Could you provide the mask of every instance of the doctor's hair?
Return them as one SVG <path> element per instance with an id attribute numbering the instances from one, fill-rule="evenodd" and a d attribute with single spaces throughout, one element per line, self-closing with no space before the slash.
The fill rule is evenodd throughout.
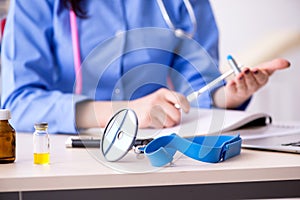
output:
<path id="1" fill-rule="evenodd" d="M 86 0 L 62 0 L 63 4 L 66 8 L 71 10 L 72 8 L 75 13 L 77 17 L 82 18 L 87 18 L 87 14 L 86 10 L 85 10 L 83 5 L 85 1 Z"/>

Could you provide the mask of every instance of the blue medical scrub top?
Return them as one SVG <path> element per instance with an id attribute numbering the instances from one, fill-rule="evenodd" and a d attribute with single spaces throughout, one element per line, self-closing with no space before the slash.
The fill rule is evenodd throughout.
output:
<path id="1" fill-rule="evenodd" d="M 208 82 L 219 76 L 220 73 L 217 68 L 218 58 L 218 32 L 211 8 L 208 0 L 190 0 L 198 23 L 192 40 L 186 37 L 177 37 L 165 21 L 155 0 L 85 0 L 83 6 L 87 13 L 87 18 L 77 18 L 79 40 L 83 77 L 83 90 L 82 95 L 74 95 L 74 89 L 75 75 L 69 14 L 69 10 L 64 7 L 61 0 L 11 0 L 3 39 L 1 56 L 2 62 L 2 82 L 3 87 L 1 99 L 2 107 L 10 109 L 12 113 L 12 118 L 11 122 L 17 131 L 33 131 L 33 126 L 35 122 L 45 121 L 49 123 L 49 133 L 76 133 L 75 116 L 75 106 L 78 102 L 90 99 L 97 100 L 126 100 L 135 99 L 151 93 L 162 87 L 169 87 L 185 95 L 204 86 Z M 174 0 L 170 1 L 164 1 L 166 9 L 174 26 L 188 32 L 193 32 L 193 25 L 182 0 Z M 212 104 L 210 92 L 200 96 L 195 106 L 210 108 Z M 171 84 L 166 80 L 170 79 Z"/>

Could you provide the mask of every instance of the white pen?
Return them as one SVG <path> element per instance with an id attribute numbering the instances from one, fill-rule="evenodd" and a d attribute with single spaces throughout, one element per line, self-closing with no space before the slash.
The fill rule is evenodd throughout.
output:
<path id="1" fill-rule="evenodd" d="M 211 82 L 206 85 L 197 91 L 192 93 L 187 96 L 187 100 L 190 102 L 191 102 L 197 99 L 199 95 L 200 95 L 213 87 L 218 83 L 229 76 L 234 72 L 234 69 L 231 69 L 229 70 L 220 76 L 215 79 Z M 241 69 L 236 65 L 239 71 Z M 231 56 L 230 56 L 231 58 L 233 57 Z"/>
<path id="2" fill-rule="evenodd" d="M 233 70 L 236 76 L 237 75 L 241 72 L 241 71 L 237 63 L 234 58 L 230 55 L 228 55 L 227 58 L 228 62 L 230 66 Z"/>

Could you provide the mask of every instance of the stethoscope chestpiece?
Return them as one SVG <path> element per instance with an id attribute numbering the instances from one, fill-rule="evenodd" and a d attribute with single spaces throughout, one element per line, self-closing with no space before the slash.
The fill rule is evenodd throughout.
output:
<path id="1" fill-rule="evenodd" d="M 134 111 L 130 109 L 123 109 L 116 113 L 111 119 L 105 129 L 101 142 L 101 151 L 106 160 L 112 162 L 117 161 L 124 157 L 128 152 L 128 151 L 132 149 L 134 145 L 137 133 L 138 127 L 138 122 L 137 117 Z"/>

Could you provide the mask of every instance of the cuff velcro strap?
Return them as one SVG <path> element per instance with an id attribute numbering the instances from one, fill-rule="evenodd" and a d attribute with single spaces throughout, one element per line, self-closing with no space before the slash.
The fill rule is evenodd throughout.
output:
<path id="1" fill-rule="evenodd" d="M 235 136 L 219 135 L 221 136 L 200 136 L 188 138 L 183 138 L 174 133 L 167 136 L 160 137 L 153 140 L 145 147 L 144 152 L 150 161 L 153 166 L 160 167 L 172 162 L 174 154 L 178 151 L 182 153 L 187 156 L 200 161 L 214 163 L 220 162 L 240 154 L 242 141 L 239 135 Z"/>

